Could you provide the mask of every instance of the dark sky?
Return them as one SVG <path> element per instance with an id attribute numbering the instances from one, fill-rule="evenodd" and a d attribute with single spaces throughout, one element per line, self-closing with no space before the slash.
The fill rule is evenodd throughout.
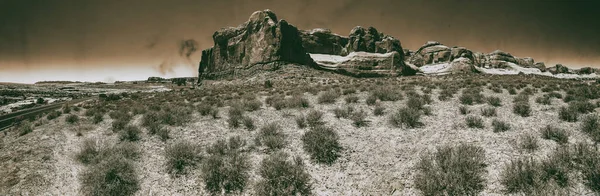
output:
<path id="1" fill-rule="evenodd" d="M 353 0 L 147 0 L 0 0 L 0 81 L 31 81 L 47 79 L 120 80 L 146 77 L 163 73 L 167 76 L 194 76 L 200 52 L 193 53 L 190 60 L 178 56 L 178 43 L 185 39 L 196 39 L 203 50 L 212 46 L 212 34 L 221 27 L 236 26 L 246 21 L 255 10 L 271 9 L 281 18 L 302 29 L 327 28 L 341 35 L 347 35 L 354 26 L 371 26 L 400 40 L 404 48 L 415 50 L 429 40 L 435 40 L 449 46 L 464 46 L 474 51 L 487 53 L 500 49 L 521 57 L 529 56 L 552 65 L 559 63 L 574 67 L 589 66 L 600 67 L 600 1 L 594 0 L 376 0 L 363 1 Z"/>

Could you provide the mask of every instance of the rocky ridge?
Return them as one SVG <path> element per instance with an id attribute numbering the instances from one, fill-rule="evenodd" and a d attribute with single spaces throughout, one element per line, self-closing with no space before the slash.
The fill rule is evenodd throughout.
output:
<path id="1" fill-rule="evenodd" d="M 570 69 L 560 64 L 547 68 L 543 62 L 535 62 L 533 58 L 527 57 L 516 57 L 507 52 L 497 50 L 490 53 L 482 53 L 474 52 L 464 47 L 449 47 L 435 41 L 428 41 L 416 51 L 404 49 L 399 40 L 389 35 L 383 34 L 373 27 L 366 28 L 358 26 L 352 29 L 348 36 L 342 36 L 334 33 L 327 29 L 300 30 L 284 20 L 278 20 L 277 16 L 271 10 L 255 11 L 246 22 L 237 27 L 222 28 L 213 34 L 214 47 L 202 51 L 202 56 L 199 66 L 199 77 L 213 79 L 218 78 L 248 76 L 261 71 L 275 70 L 290 64 L 296 64 L 353 76 L 364 77 L 390 76 L 424 74 L 486 73 L 491 74 L 531 74 L 570 78 L 578 78 L 582 77 L 595 78 L 599 70 L 587 67 L 576 70 Z"/>

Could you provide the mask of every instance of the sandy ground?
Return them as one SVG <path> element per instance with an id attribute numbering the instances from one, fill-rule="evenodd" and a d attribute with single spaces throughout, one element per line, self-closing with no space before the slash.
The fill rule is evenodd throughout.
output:
<path id="1" fill-rule="evenodd" d="M 388 122 L 389 114 L 404 106 L 406 100 L 381 103 L 387 108 L 384 116 L 377 117 L 372 114 L 373 107 L 365 104 L 367 92 L 358 93 L 360 103 L 352 104 L 357 110 L 363 109 L 368 112 L 371 123 L 369 127 L 355 128 L 348 119 L 335 119 L 332 109 L 348 105 L 343 101 L 344 95 L 334 104 L 327 105 L 317 104 L 316 96 L 305 93 L 313 108 L 305 109 L 286 109 L 279 111 L 264 106 L 258 111 L 247 113 L 254 120 L 257 129 L 270 122 L 277 122 L 283 127 L 288 144 L 284 151 L 293 156 L 301 156 L 312 179 L 314 195 L 420 195 L 414 184 L 415 166 L 421 154 L 434 151 L 438 146 L 471 143 L 485 148 L 487 171 L 485 177 L 488 185 L 480 195 L 502 195 L 502 187 L 498 180 L 503 167 L 512 159 L 525 156 L 540 158 L 546 156 L 556 147 L 557 143 L 539 138 L 539 130 L 549 124 L 568 130 L 570 134 L 569 143 L 584 141 L 590 142 L 588 137 L 578 131 L 579 123 L 561 122 L 558 117 L 557 108 L 566 104 L 555 98 L 548 107 L 534 102 L 539 93 L 531 97 L 532 116 L 523 118 L 512 113 L 512 100 L 514 96 L 505 91 L 499 95 L 486 89 L 484 94 L 501 97 L 503 106 L 497 108 L 498 117 L 484 118 L 486 127 L 482 129 L 467 128 L 464 124 L 465 116 L 459 114 L 458 92 L 451 100 L 443 102 L 437 100 L 438 89 L 431 94 L 434 101 L 430 106 L 434 115 L 422 117 L 425 127 L 413 129 L 393 128 Z M 107 114 L 104 122 L 79 136 L 64 121 L 63 117 L 36 128 L 34 132 L 18 138 L 16 131 L 2 137 L 0 153 L 0 177 L 0 195 L 79 195 L 78 177 L 85 167 L 73 158 L 85 138 L 94 138 L 109 142 L 117 142 L 117 137 L 110 129 L 111 121 Z M 162 143 L 157 136 L 143 135 L 138 144 L 142 150 L 142 156 L 137 162 L 141 188 L 136 195 L 207 195 L 198 167 L 187 175 L 176 178 L 169 175 L 165 169 L 164 147 L 181 140 L 191 141 L 205 148 L 218 140 L 238 135 L 247 140 L 248 145 L 253 145 L 253 140 L 258 131 L 248 131 L 244 129 L 229 129 L 227 123 L 227 106 L 220 109 L 220 119 L 194 114 L 192 122 L 183 127 L 170 127 L 172 139 Z M 296 127 L 294 116 L 306 113 L 312 109 L 323 111 L 326 124 L 338 131 L 344 151 L 341 157 L 331 166 L 313 163 L 302 148 L 301 137 L 305 131 Z M 256 172 L 260 162 L 268 153 L 259 147 L 249 153 L 252 169 L 249 185 L 242 195 L 253 195 L 253 185 L 261 179 Z M 541 148 L 533 153 L 524 152 L 515 147 L 515 141 L 521 134 L 536 134 Z M 512 130 L 502 133 L 492 133 L 491 121 L 495 118 L 508 122 Z M 580 184 L 571 189 L 571 195 L 590 195 L 589 191 Z M 472 115 L 480 116 L 480 109 L 487 104 L 469 106 Z M 137 115 L 131 123 L 139 126 L 142 115 Z"/>

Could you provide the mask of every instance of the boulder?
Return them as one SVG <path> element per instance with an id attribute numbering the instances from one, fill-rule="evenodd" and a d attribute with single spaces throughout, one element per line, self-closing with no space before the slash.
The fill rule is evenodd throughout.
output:
<path id="1" fill-rule="evenodd" d="M 568 73 L 569 73 L 569 69 L 561 64 L 556 64 L 553 70 L 553 74 Z"/>
<path id="2" fill-rule="evenodd" d="M 526 58 L 516 58 L 517 63 L 516 64 L 526 68 L 530 68 L 534 67 L 534 62 L 533 58 L 529 57 L 524 57 Z"/>
<path id="3" fill-rule="evenodd" d="M 534 68 L 538 68 L 540 71 L 545 72 L 547 70 L 545 64 L 546 63 L 541 62 L 537 62 L 534 64 Z"/>
<path id="4" fill-rule="evenodd" d="M 235 74 L 242 74 L 252 72 L 258 69 L 276 69 L 280 64 L 291 63 L 295 63 L 307 65 L 313 65 L 314 63 L 302 45 L 302 41 L 299 30 L 295 27 L 289 24 L 284 20 L 277 21 L 276 15 L 269 10 L 254 12 L 247 22 L 235 28 L 231 27 L 222 29 L 213 34 L 214 47 L 203 51 L 199 69 L 200 77 L 215 78 Z"/>

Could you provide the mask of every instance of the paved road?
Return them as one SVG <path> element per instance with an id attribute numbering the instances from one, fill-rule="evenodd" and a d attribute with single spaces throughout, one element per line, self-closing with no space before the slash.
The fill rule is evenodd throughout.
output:
<path id="1" fill-rule="evenodd" d="M 13 126 L 13 125 L 21 120 L 31 118 L 42 113 L 54 110 L 61 108 L 64 104 L 68 103 L 70 105 L 89 100 L 94 98 L 89 97 L 87 98 L 76 99 L 70 101 L 51 104 L 33 108 L 22 110 L 4 115 L 0 117 L 0 131 L 4 130 Z"/>

